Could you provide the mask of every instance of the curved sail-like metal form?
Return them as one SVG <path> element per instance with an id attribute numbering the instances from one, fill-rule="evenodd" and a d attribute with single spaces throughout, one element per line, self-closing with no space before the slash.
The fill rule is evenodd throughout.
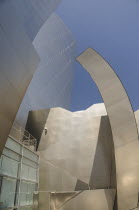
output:
<path id="1" fill-rule="evenodd" d="M 110 66 L 97 52 L 90 48 L 77 57 L 77 61 L 88 71 L 98 87 L 104 101 L 110 121 L 113 136 L 115 151 L 116 168 L 117 182 L 118 206 L 118 210 L 129 210 L 137 207 L 138 200 L 139 182 L 139 150 L 138 133 L 135 118 L 129 99 L 125 90 L 122 84 L 117 76 Z"/>
<path id="2" fill-rule="evenodd" d="M 6 1 L 0 1 L 0 94 L 1 98 L 0 105 L 0 156 L 3 149 L 11 128 L 17 112 L 33 75 L 37 68 L 40 60 L 39 56 L 34 47 L 32 42 L 36 36 L 40 28 L 45 22 L 50 15 L 56 8 L 60 0 L 51 0 L 53 1 L 45 0 L 11 0 L 13 1 L 8 0 Z"/>
<path id="3" fill-rule="evenodd" d="M 40 58 L 40 63 L 35 73 L 27 91 L 20 108 L 17 115 L 16 120 L 23 128 L 26 123 L 29 111 L 32 110 L 44 109 L 54 107 L 62 107 L 66 109 L 70 109 L 71 99 L 71 91 L 73 79 L 74 72 L 75 52 L 76 43 L 72 35 L 72 34 L 62 21 L 57 15 L 53 13 L 41 28 L 33 42 L 33 44 Z"/>
<path id="4" fill-rule="evenodd" d="M 32 42 L 40 29 L 52 13 L 57 7 L 61 1 L 62 0 L 38 0 L 13 0 L 12 3 L 18 14 L 18 16 L 26 31 Z"/>

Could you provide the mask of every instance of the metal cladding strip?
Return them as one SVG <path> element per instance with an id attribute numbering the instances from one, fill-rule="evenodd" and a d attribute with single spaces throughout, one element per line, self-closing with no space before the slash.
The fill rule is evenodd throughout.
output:
<path id="1" fill-rule="evenodd" d="M 4 146 L 17 112 L 33 75 L 37 68 L 40 60 L 38 55 L 34 48 L 32 42 L 36 36 L 39 30 L 44 23 L 51 14 L 56 8 L 60 2 L 60 0 L 51 0 L 53 1 L 45 0 L 15 0 L 11 1 L 1 1 L 0 4 L 0 97 L 1 95 L 0 109 L 0 156 L 4 147 Z"/>
<path id="2" fill-rule="evenodd" d="M 111 67 L 97 52 L 90 48 L 89 48 L 84 52 L 78 57 L 77 56 L 77 61 L 88 71 L 95 82 L 101 94 L 105 104 L 110 121 L 112 131 L 115 150 L 116 172 L 117 183 L 118 205 L 118 210 L 128 210 L 136 207 L 137 206 L 139 186 L 139 149 L 138 134 L 137 127 L 134 114 L 128 97 L 126 92 L 121 82 Z"/>

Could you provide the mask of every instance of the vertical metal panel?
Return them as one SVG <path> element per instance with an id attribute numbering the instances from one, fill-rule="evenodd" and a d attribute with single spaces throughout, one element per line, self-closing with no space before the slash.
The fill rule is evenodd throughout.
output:
<path id="1" fill-rule="evenodd" d="M 73 113 L 68 111 L 61 108 L 55 108 L 51 109 L 47 119 L 46 126 L 48 130 L 47 135 L 43 134 L 38 148 L 40 156 L 40 190 L 71 190 L 78 189 L 101 188 L 111 187 L 112 160 L 113 144 L 111 130 L 109 122 L 107 116 L 99 117 L 99 110 L 95 113 L 95 108 L 91 107 L 85 111 L 77 112 Z M 66 173 L 70 174 L 69 175 L 70 179 L 66 178 L 64 183 L 63 184 L 62 177 L 62 172 L 67 177 Z M 106 112 L 105 107 L 103 106 L 103 113 L 105 116 Z M 101 113 L 102 115 L 102 108 Z"/>
<path id="2" fill-rule="evenodd" d="M 0 136 L 1 140 L 0 147 L 0 154 L 1 154 L 8 136 L 12 124 L 14 120 L 19 107 L 23 97 L 35 71 L 37 67 L 39 62 L 39 58 L 33 46 L 28 37 L 24 28 L 19 20 L 16 12 L 13 8 L 12 1 L 1 1 L 0 4 L 0 74 L 1 72 L 0 81 L 0 96 L 1 100 L 0 105 Z"/>
<path id="3" fill-rule="evenodd" d="M 40 192 L 51 191 L 67 191 L 65 190 L 71 191 L 75 190 L 75 187 L 77 182 L 77 178 L 75 177 L 74 177 L 66 171 L 65 171 L 60 168 L 53 165 L 47 161 L 40 159 L 39 176 L 39 190 Z"/>
<path id="4" fill-rule="evenodd" d="M 73 36 L 69 30 L 58 16 L 53 13 L 48 19 L 45 24 L 44 24 L 35 38 L 33 44 L 36 50 L 39 55 L 41 60 L 38 68 L 30 84 L 27 92 L 24 98 L 17 115 L 16 121 L 24 127 L 26 123 L 29 110 L 34 110 L 43 109 L 60 106 L 69 109 L 71 102 L 71 91 L 74 71 L 75 51 L 75 42 Z"/>
<path id="5" fill-rule="evenodd" d="M 89 48 L 76 59 L 90 74 L 93 79 L 97 85 L 103 98 L 109 117 L 112 130 L 115 149 L 116 171 L 117 176 L 118 210 L 126 210 L 135 208 L 137 205 L 138 194 L 139 188 L 138 189 L 139 183 L 139 156 L 137 151 L 139 151 L 138 133 L 134 114 L 130 102 L 122 84 L 108 63 L 96 52 L 93 49 Z"/>
<path id="6" fill-rule="evenodd" d="M 39 210 L 50 210 L 50 193 L 46 192 L 39 192 Z"/>
<path id="7" fill-rule="evenodd" d="M 60 0 L 55 0 L 51 1 L 45 0 L 36 1 L 18 0 L 14 0 L 12 1 L 4 1 L 0 2 L 0 64 L 1 77 L 0 81 L 1 93 L 0 91 L 1 101 L 0 106 L 1 110 L 0 115 L 1 126 L 0 129 L 1 133 L 1 137 L 0 152 L 3 149 L 7 136 L 9 133 L 12 124 L 19 107 L 27 88 L 38 65 L 39 58 L 32 44 L 32 42 L 36 35 L 39 30 L 44 23 L 52 12 L 57 6 L 60 2 Z"/>

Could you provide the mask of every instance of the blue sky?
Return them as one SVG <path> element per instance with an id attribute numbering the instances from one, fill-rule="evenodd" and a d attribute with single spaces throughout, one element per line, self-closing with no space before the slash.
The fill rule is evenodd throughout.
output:
<path id="1" fill-rule="evenodd" d="M 139 0 L 71 0 L 63 0 L 56 12 L 63 19 L 64 23 L 68 26 L 77 42 L 77 56 L 87 48 L 91 47 L 101 54 L 110 64 L 116 72 L 120 78 L 128 94 L 132 104 L 134 110 L 139 109 Z M 72 111 L 80 110 L 85 109 L 92 105 L 92 104 L 102 102 L 101 97 L 94 83 L 87 72 L 77 63 L 75 65 L 75 76 L 73 89 L 72 96 Z"/>

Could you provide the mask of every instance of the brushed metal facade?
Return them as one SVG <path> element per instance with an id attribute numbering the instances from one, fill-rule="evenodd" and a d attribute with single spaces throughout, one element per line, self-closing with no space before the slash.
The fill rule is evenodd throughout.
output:
<path id="1" fill-rule="evenodd" d="M 139 149 L 138 134 L 137 127 L 134 114 L 129 100 L 127 95 L 120 81 L 117 76 L 107 62 L 96 52 L 93 49 L 89 48 L 78 57 L 77 61 L 88 71 L 95 82 L 102 96 L 107 110 L 111 125 L 114 143 L 115 152 L 116 168 L 117 187 L 118 205 L 118 210 L 129 210 L 137 207 L 138 200 L 139 184 L 139 157 L 138 153 Z"/>
<path id="2" fill-rule="evenodd" d="M 53 13 L 48 19 L 39 32 L 33 42 L 33 44 L 37 52 L 40 57 L 40 63 L 38 68 L 36 72 L 33 77 L 26 94 L 21 105 L 16 118 L 16 121 L 24 127 L 26 123 L 29 111 L 32 110 L 44 109 L 59 106 L 68 109 L 70 108 L 71 100 L 71 91 L 73 79 L 74 70 L 75 52 L 76 47 L 75 42 L 71 33 L 62 21 L 57 15 Z"/>
<path id="3" fill-rule="evenodd" d="M 39 30 L 51 14 L 56 8 L 60 2 L 60 0 L 51 0 L 53 1 L 45 0 L 11 0 L 13 1 L 8 0 L 6 1 L 1 1 L 0 4 L 0 93 L 1 97 L 0 110 L 0 130 L 1 134 L 0 136 L 1 140 L 0 149 L 0 156 L 4 147 L 6 140 L 15 117 L 33 75 L 37 68 L 40 60 L 39 56 L 34 47 L 32 42 L 36 36 Z"/>
<path id="4" fill-rule="evenodd" d="M 105 104 L 100 104 L 96 110 L 97 106 L 93 106 L 86 110 L 72 113 L 72 112 L 65 110 L 61 108 L 52 108 L 50 111 L 45 125 L 48 129 L 47 134 L 43 131 L 38 149 L 40 157 L 40 191 L 68 191 L 94 189 L 101 189 L 114 187 L 112 182 L 114 177 L 112 165 L 114 165 L 113 152 L 113 143 L 110 125 L 109 122 L 104 105 Z"/>
<path id="5" fill-rule="evenodd" d="M 60 210 L 74 210 L 78 209 L 83 210 L 113 210 L 115 194 L 115 190 L 93 190 L 91 191 L 83 191 L 76 194 L 78 195 L 74 195 L 67 201 L 63 202 L 63 200 L 57 198 L 61 197 L 58 195 L 56 195 L 56 204 Z M 50 209 L 54 210 L 55 208 L 55 193 L 53 193 L 53 197 L 51 193 L 51 206 L 54 207 Z M 66 193 L 65 194 L 66 196 Z"/>
<path id="6" fill-rule="evenodd" d="M 111 189 L 107 189 L 105 190 L 95 190 L 67 192 L 54 192 L 50 193 L 42 192 L 39 194 L 40 205 L 39 206 L 39 210 L 49 210 L 49 209 L 53 210 L 57 209 L 62 210 L 75 210 L 79 209 L 82 210 L 113 210 L 114 203 L 115 197 L 115 190 Z"/>
<path id="7" fill-rule="evenodd" d="M 38 0 L 12 0 L 12 4 L 13 4 L 15 9 L 18 14 L 18 18 L 22 23 L 27 33 L 27 34 L 31 41 L 33 41 L 40 29 L 47 20 L 49 17 L 55 10 L 61 1 L 62 0 Z"/>
<path id="8" fill-rule="evenodd" d="M 47 132 L 47 128 L 46 130 L 45 127 L 46 122 L 50 109 L 46 109 L 48 110 L 43 111 L 45 110 L 30 111 L 28 117 L 26 125 L 26 130 L 36 138 L 37 142 L 37 146 L 36 150 L 38 147 L 38 145 L 41 138 L 43 132 L 44 132 L 46 136 Z"/>
<path id="9" fill-rule="evenodd" d="M 0 94 L 1 98 L 0 105 L 0 146 L 0 154 L 1 154 L 8 136 L 9 132 L 23 97 L 30 82 L 34 73 L 38 66 L 39 58 L 33 46 L 28 37 L 24 28 L 19 20 L 18 16 L 16 12 L 13 7 L 12 1 L 1 1 L 0 4 Z"/>

